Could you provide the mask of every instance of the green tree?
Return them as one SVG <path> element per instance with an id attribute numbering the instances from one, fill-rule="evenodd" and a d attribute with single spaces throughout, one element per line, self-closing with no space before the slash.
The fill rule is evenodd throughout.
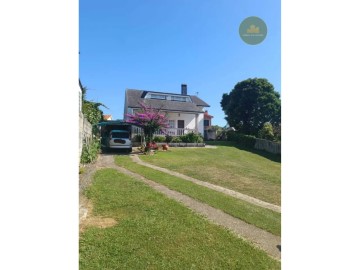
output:
<path id="1" fill-rule="evenodd" d="M 94 125 L 100 122 L 103 118 L 103 112 L 100 108 L 100 106 L 102 106 L 108 109 L 104 104 L 97 102 L 90 101 L 86 100 L 86 96 L 87 88 L 83 86 L 82 91 L 82 111 L 84 115 L 91 124 Z"/>
<path id="2" fill-rule="evenodd" d="M 274 138 L 275 141 L 281 141 L 281 123 L 277 124 L 279 125 L 275 125 L 273 126 Z"/>
<path id="3" fill-rule="evenodd" d="M 105 105 L 99 102 L 89 101 L 86 98 L 87 89 L 86 87 L 82 87 L 81 83 L 80 85 L 82 92 L 82 112 L 85 117 L 93 127 L 92 131 L 94 135 L 99 136 L 99 130 L 97 126 L 95 125 L 98 124 L 103 118 L 103 112 L 100 108 L 100 106 L 104 107 L 108 109 Z"/>
<path id="4" fill-rule="evenodd" d="M 264 139 L 269 140 L 273 140 L 274 138 L 274 133 L 272 124 L 268 122 L 266 122 L 260 130 L 258 134 L 258 137 Z"/>
<path id="5" fill-rule="evenodd" d="M 225 119 L 228 121 L 229 125 L 244 134 L 253 135 L 258 135 L 259 130 L 261 129 L 265 122 L 269 122 L 273 125 L 278 125 L 281 121 L 281 107 L 280 94 L 274 90 L 273 86 L 267 79 L 259 78 L 249 79 L 248 79 L 236 84 L 229 94 L 224 93 L 220 102 L 223 110 L 226 116 Z"/>

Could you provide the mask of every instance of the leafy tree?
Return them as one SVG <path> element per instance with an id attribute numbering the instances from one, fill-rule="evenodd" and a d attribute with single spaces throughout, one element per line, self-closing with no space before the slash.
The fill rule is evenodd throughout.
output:
<path id="1" fill-rule="evenodd" d="M 83 113 L 89 122 L 93 125 L 98 123 L 102 120 L 103 116 L 103 113 L 101 109 L 99 107 L 103 104 L 88 101 L 84 101 L 83 104 Z"/>
<path id="2" fill-rule="evenodd" d="M 260 138 L 268 140 L 273 140 L 274 138 L 273 126 L 269 122 L 265 122 L 263 126 L 261 130 L 260 130 L 258 135 L 259 137 Z"/>
<path id="3" fill-rule="evenodd" d="M 226 117 L 224 118 L 228 121 L 229 125 L 237 129 L 240 133 L 251 135 L 258 135 L 259 130 L 260 130 L 266 121 L 274 125 L 278 125 L 281 121 L 281 102 L 279 93 L 275 91 L 273 86 L 267 79 L 259 78 L 250 79 L 250 78 L 236 84 L 229 94 L 225 93 L 222 95 L 221 105 Z"/>
<path id="4" fill-rule="evenodd" d="M 217 125 L 212 125 L 211 128 L 217 132 L 215 133 L 219 133 L 222 132 L 224 128 Z"/>
<path id="5" fill-rule="evenodd" d="M 158 131 L 168 127 L 168 120 L 165 115 L 160 113 L 160 110 L 154 109 L 145 105 L 144 103 L 140 103 L 141 111 L 134 114 L 126 114 L 126 122 L 134 124 L 143 128 L 145 137 L 146 144 L 152 142 L 154 133 Z"/>
<path id="6" fill-rule="evenodd" d="M 273 126 L 274 138 L 275 141 L 281 141 L 281 123 L 277 124 L 279 125 L 275 125 Z"/>
<path id="7" fill-rule="evenodd" d="M 95 124 L 99 123 L 102 119 L 103 117 L 103 111 L 98 107 L 102 106 L 106 108 L 107 108 L 104 104 L 97 102 L 90 101 L 86 100 L 86 95 L 87 89 L 88 88 L 84 87 L 82 89 L 82 111 L 85 116 L 90 123 L 94 125 Z"/>
<path id="8" fill-rule="evenodd" d="M 93 125 L 95 125 L 99 123 L 103 118 L 103 111 L 98 107 L 102 106 L 108 109 L 104 104 L 97 102 L 90 101 L 86 100 L 86 95 L 87 89 L 86 87 L 82 87 L 82 111 L 87 120 Z M 99 131 L 94 126 L 93 132 L 96 133 Z"/>

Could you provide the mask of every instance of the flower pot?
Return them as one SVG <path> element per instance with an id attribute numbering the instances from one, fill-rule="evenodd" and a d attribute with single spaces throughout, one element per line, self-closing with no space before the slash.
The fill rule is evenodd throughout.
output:
<path id="1" fill-rule="evenodd" d="M 170 148 L 169 147 L 167 144 L 163 144 L 165 145 L 162 145 L 162 149 L 165 151 L 166 151 Z"/>

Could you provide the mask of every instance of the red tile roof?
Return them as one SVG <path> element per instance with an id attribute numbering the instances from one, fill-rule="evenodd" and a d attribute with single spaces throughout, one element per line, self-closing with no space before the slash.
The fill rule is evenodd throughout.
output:
<path id="1" fill-rule="evenodd" d="M 204 115 L 204 119 L 208 119 L 206 120 L 213 118 L 213 116 L 208 114 L 208 111 L 205 111 Z"/>

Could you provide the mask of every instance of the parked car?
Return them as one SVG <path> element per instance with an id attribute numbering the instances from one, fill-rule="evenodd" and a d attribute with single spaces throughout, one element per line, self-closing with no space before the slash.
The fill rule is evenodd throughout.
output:
<path id="1" fill-rule="evenodd" d="M 131 141 L 129 132 L 125 130 L 112 130 L 113 131 L 110 131 L 108 139 L 107 137 L 107 142 L 106 146 L 110 149 L 124 149 L 128 151 L 129 153 L 132 152 L 132 141 Z"/>

